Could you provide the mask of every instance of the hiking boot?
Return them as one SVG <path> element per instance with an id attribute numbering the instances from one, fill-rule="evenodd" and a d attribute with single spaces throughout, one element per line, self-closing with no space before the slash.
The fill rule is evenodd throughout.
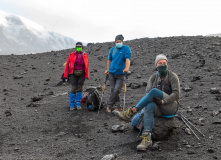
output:
<path id="1" fill-rule="evenodd" d="M 76 110 L 81 110 L 81 106 L 78 106 L 74 108 L 78 109 Z"/>
<path id="2" fill-rule="evenodd" d="M 139 137 L 143 138 L 142 142 L 137 146 L 137 150 L 144 151 L 149 147 L 153 145 L 152 144 L 151 133 L 147 132 L 143 132 L 141 136 Z"/>
<path id="3" fill-rule="evenodd" d="M 134 113 L 132 110 L 132 108 L 128 108 L 130 109 L 127 109 L 123 111 L 114 111 L 115 116 L 116 115 L 121 119 L 127 121 L 131 121 L 132 117 L 133 117 Z"/>
<path id="4" fill-rule="evenodd" d="M 122 110 L 121 106 L 120 108 L 117 108 L 113 111 L 122 111 Z"/>
<path id="5" fill-rule="evenodd" d="M 113 112 L 112 111 L 112 107 L 111 106 L 107 106 L 106 111 L 109 113 Z"/>
<path id="6" fill-rule="evenodd" d="M 76 110 L 77 108 L 75 106 L 74 108 L 70 108 L 70 111 Z"/>

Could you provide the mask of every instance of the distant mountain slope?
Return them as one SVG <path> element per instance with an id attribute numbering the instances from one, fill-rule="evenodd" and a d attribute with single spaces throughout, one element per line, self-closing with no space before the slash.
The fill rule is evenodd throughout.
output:
<path id="1" fill-rule="evenodd" d="M 210 34 L 205 36 L 212 36 L 217 37 L 215 36 L 220 37 L 221 37 L 221 33 L 216 33 L 218 34 Z"/>
<path id="2" fill-rule="evenodd" d="M 0 11 L 0 54 L 10 54 L 12 53 L 16 54 L 29 53 L 46 52 L 44 51 L 58 50 L 72 48 L 76 47 L 75 46 L 76 41 L 71 38 L 63 36 L 57 33 L 51 32 L 46 29 L 42 26 L 24 18 L 19 16 Z"/>

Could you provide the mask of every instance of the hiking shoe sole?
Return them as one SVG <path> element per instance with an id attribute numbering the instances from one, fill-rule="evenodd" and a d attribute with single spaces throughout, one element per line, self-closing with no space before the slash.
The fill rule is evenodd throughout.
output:
<path id="1" fill-rule="evenodd" d="M 130 122 L 132 120 L 126 117 L 119 111 L 113 111 L 112 113 L 117 116 L 120 120 L 124 120 L 126 122 Z"/>
<path id="2" fill-rule="evenodd" d="M 112 111 L 111 107 L 109 106 L 107 106 L 106 111 L 109 113 L 113 112 Z"/>

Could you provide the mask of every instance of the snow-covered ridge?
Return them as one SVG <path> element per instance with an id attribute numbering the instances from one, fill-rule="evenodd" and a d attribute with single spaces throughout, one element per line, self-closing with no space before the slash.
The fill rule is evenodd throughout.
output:
<path id="1" fill-rule="evenodd" d="M 42 26 L 23 17 L 4 12 L 0 10 L 0 45 L 1 51 L 0 49 L 0 54 L 21 53 L 26 53 L 26 54 L 30 52 L 34 53 L 54 50 L 58 50 L 70 48 L 76 47 L 75 46 L 76 41 L 71 38 L 64 36 L 60 35 L 60 34 L 48 31 L 47 29 Z"/>

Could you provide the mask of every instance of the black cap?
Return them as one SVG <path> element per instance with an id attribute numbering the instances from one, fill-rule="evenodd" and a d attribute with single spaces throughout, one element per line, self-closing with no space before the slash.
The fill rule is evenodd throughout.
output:
<path id="1" fill-rule="evenodd" d="M 123 35 L 117 35 L 115 39 L 115 43 L 118 39 L 119 40 L 123 41 L 124 39 Z"/>
<path id="2" fill-rule="evenodd" d="M 83 49 L 83 45 L 82 42 L 77 42 L 76 45 L 76 47 L 82 47 Z"/>

